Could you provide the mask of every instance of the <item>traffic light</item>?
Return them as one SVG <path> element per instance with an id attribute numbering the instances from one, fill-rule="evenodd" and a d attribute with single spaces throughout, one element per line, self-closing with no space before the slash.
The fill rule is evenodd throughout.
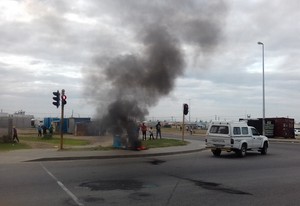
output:
<path id="1" fill-rule="evenodd" d="M 56 91 L 58 92 L 53 92 L 54 97 L 53 98 L 54 101 L 53 104 L 54 105 L 58 108 L 60 105 L 60 94 L 58 90 Z"/>
<path id="2" fill-rule="evenodd" d="M 62 95 L 61 99 L 62 97 L 62 105 L 63 105 L 67 104 L 67 100 L 66 102 L 67 96 L 66 95 Z"/>
<path id="3" fill-rule="evenodd" d="M 189 104 L 184 104 L 183 107 L 183 114 L 186 115 L 188 114 L 188 108 L 189 110 L 188 105 Z"/>

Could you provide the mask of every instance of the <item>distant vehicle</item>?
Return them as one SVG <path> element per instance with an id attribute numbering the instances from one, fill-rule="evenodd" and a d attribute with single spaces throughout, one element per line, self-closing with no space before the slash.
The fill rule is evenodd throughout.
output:
<path id="1" fill-rule="evenodd" d="M 267 154 L 269 144 L 267 136 L 260 135 L 258 131 L 254 127 L 248 126 L 246 122 L 223 122 L 217 121 L 219 122 L 212 122 L 209 127 L 207 131 L 206 140 L 206 148 L 210 148 L 214 156 L 220 156 L 221 152 L 225 151 L 229 152 L 234 151 L 238 156 L 242 157 L 246 156 L 247 151 L 252 150 L 260 151 L 263 155 Z"/>
<path id="2" fill-rule="evenodd" d="M 295 136 L 299 136 L 300 134 L 300 129 L 294 129 Z"/>

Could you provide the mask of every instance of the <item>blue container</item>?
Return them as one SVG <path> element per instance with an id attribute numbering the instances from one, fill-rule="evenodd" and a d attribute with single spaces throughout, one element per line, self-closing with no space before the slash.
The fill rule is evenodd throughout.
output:
<path id="1" fill-rule="evenodd" d="M 121 148 L 122 146 L 121 140 L 121 136 L 119 135 L 115 135 L 113 139 L 113 147 L 116 148 Z"/>
<path id="2" fill-rule="evenodd" d="M 48 129 L 49 128 L 52 122 L 57 122 L 58 130 L 59 132 L 60 130 L 60 118 L 57 118 L 47 117 L 45 118 L 44 119 L 44 127 L 45 125 Z M 62 127 L 63 133 L 67 133 L 69 125 L 69 119 L 64 118 L 63 121 L 63 129 Z"/>

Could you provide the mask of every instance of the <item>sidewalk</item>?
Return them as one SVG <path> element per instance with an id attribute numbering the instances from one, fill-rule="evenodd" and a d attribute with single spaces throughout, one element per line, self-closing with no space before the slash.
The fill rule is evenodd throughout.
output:
<path id="1" fill-rule="evenodd" d="M 182 146 L 169 147 L 159 148 L 153 148 L 146 150 L 137 151 L 121 149 L 117 149 L 106 151 L 93 151 L 81 150 L 77 151 L 71 150 L 64 150 L 60 151 L 56 148 L 50 149 L 27 149 L 10 151 L 1 153 L 0 164 L 5 164 L 23 162 L 53 161 L 70 160 L 98 159 L 124 158 L 137 157 L 146 157 L 157 156 L 170 155 L 195 152 L 205 150 L 205 143 L 202 141 L 187 140 L 189 144 Z"/>

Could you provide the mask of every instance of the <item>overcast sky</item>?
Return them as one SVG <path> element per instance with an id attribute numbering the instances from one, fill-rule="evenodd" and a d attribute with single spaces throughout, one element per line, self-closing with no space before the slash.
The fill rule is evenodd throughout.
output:
<path id="1" fill-rule="evenodd" d="M 182 103 L 190 104 L 190 120 L 212 120 L 216 118 L 223 120 L 235 120 L 251 115 L 252 119 L 262 117 L 262 46 L 257 44 L 258 41 L 263 42 L 265 47 L 265 93 L 266 117 L 290 117 L 300 122 L 300 80 L 300 34 L 300 2 L 296 0 L 285 1 L 281 0 L 252 0 L 246 1 L 232 0 L 222 1 L 196 0 L 192 1 L 170 0 L 166 1 L 130 0 L 50 0 L 0 1 L 0 71 L 1 79 L 0 108 L 2 112 L 11 113 L 22 110 L 37 117 L 60 117 L 60 111 L 52 103 L 53 91 L 65 89 L 68 99 L 65 108 L 65 116 L 85 117 L 89 116 L 94 117 L 105 104 L 111 85 L 106 83 L 106 78 L 96 78 L 102 75 L 105 60 L 130 55 L 143 56 L 142 52 L 145 46 L 143 39 L 147 29 L 160 26 L 165 29 L 180 51 L 184 60 L 183 69 L 175 77 L 171 89 L 149 105 L 147 118 L 153 120 L 182 120 Z"/>

